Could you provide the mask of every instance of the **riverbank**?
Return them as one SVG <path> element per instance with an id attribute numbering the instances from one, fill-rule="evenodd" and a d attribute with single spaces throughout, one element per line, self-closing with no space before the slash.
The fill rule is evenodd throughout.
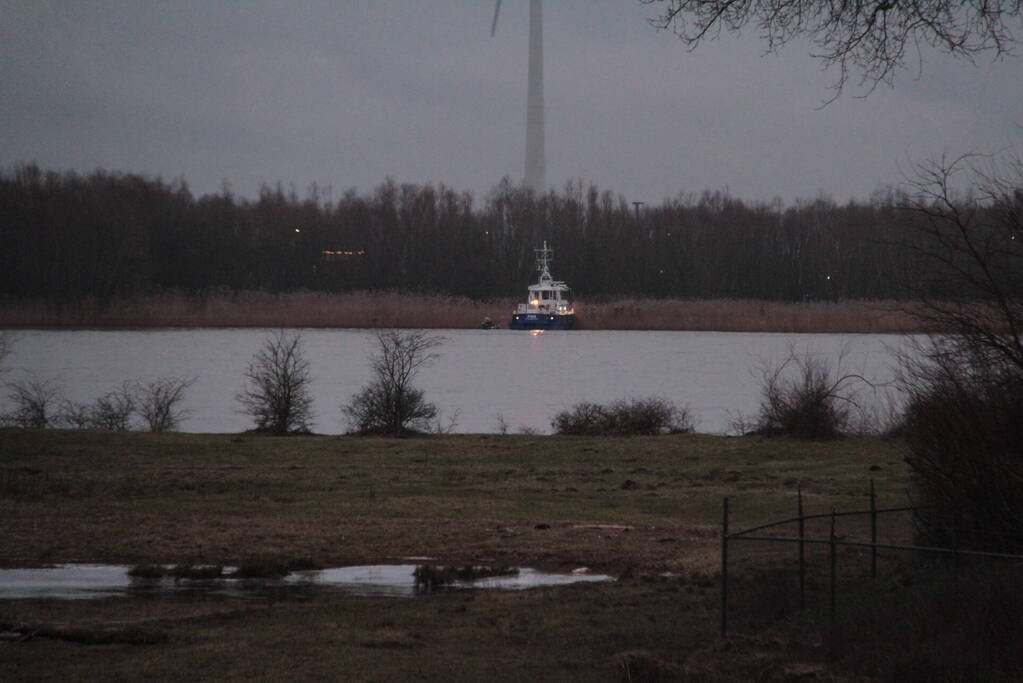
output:
<path id="1" fill-rule="evenodd" d="M 88 646 L 41 638 L 4 645 L 0 676 L 13 680 L 164 680 L 200 676 L 213 680 L 284 678 L 346 680 L 646 680 L 750 680 L 830 672 L 818 633 L 774 631 L 777 587 L 763 582 L 779 561 L 791 565 L 791 548 L 737 549 L 733 558 L 734 628 L 757 634 L 718 638 L 718 540 L 722 496 L 731 496 L 735 526 L 792 515 L 800 488 L 810 512 L 863 508 L 869 479 L 875 479 L 881 506 L 904 504 L 906 475 L 898 444 L 873 438 L 823 443 L 691 435 L 622 439 L 476 435 L 406 439 L 0 430 L 1 512 L 7 522 L 0 546 L 0 558 L 6 566 L 38 566 L 48 563 L 230 563 L 255 555 L 310 559 L 321 566 L 374 563 L 426 556 L 453 564 L 498 564 L 612 572 L 617 581 L 506 592 L 489 590 L 394 598 L 324 595 L 305 600 L 140 598 L 66 601 L 22 600 L 0 602 L 0 622 L 100 629 L 106 625 L 130 626 L 166 636 L 161 644 Z"/>
<path id="2" fill-rule="evenodd" d="M 487 589 L 422 594 L 406 598 L 276 592 L 254 597 L 136 591 L 132 598 L 0 600 L 0 680 L 267 680 L 778 680 L 1017 680 L 1020 596 L 1016 572 L 994 577 L 958 560 L 943 580 L 934 576 L 935 567 L 907 554 L 881 553 L 876 581 L 871 579 L 869 554 L 851 546 L 836 551 L 838 623 L 830 627 L 828 545 L 807 545 L 807 605 L 800 609 L 794 545 L 736 541 L 729 545 L 729 636 L 720 637 L 722 498 L 729 497 L 731 530 L 794 515 L 800 490 L 807 514 L 865 509 L 872 480 L 879 508 L 906 505 L 908 477 L 900 443 L 871 437 L 822 442 L 688 435 L 630 438 L 591 438 L 473 435 L 405 439 L 0 430 L 0 511 L 6 523 L 0 542 L 0 563 L 7 567 L 57 563 L 232 564 L 255 555 L 326 566 L 431 561 L 457 565 L 505 565 L 611 573 L 616 580 L 510 591 Z M 885 515 L 879 522 L 880 539 L 901 542 L 913 537 L 912 521 Z M 869 520 L 840 516 L 830 532 L 845 540 L 870 537 Z M 807 523 L 807 538 L 828 538 L 830 518 Z M 94 638 L 91 645 L 60 639 L 61 633 Z M 115 644 L 94 644 L 112 630 L 123 635 Z"/>
<path id="3" fill-rule="evenodd" d="M 362 292 L 338 294 L 315 292 L 275 293 L 246 291 L 215 293 L 199 297 L 170 294 L 116 299 L 105 304 L 89 299 L 64 303 L 40 300 L 0 301 L 0 327 L 305 327 L 459 329 L 474 328 L 487 315 L 504 327 L 518 301 L 510 298 L 478 302 L 464 298 L 381 292 Z M 577 300 L 577 329 L 604 330 L 676 330 L 742 332 L 903 334 L 929 331 L 910 315 L 911 306 L 904 302 L 839 301 L 835 302 L 787 302 L 717 299 L 709 300 L 631 299 L 595 302 Z"/>

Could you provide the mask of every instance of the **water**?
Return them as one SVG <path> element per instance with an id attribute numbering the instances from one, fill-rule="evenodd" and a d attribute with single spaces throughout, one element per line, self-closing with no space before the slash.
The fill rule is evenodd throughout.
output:
<path id="1" fill-rule="evenodd" d="M 410 597 L 417 594 L 413 577 L 414 564 L 352 566 L 317 570 L 296 571 L 282 579 L 221 579 L 209 580 L 139 579 L 128 576 L 129 567 L 124 565 L 80 564 L 63 564 L 45 568 L 0 569 L 0 600 L 19 599 L 92 599 L 161 593 L 192 594 L 204 596 L 239 597 L 264 597 L 268 595 L 291 597 L 307 597 L 317 590 L 335 590 L 355 595 L 372 596 Z M 523 567 L 516 575 L 496 577 L 452 584 L 453 589 L 480 588 L 516 590 L 581 582 L 608 581 L 612 577 L 602 574 L 545 572 Z"/>
<path id="2" fill-rule="evenodd" d="M 553 415 L 582 401 L 606 403 L 620 398 L 658 396 L 689 406 L 700 432 L 727 432 L 732 416 L 754 414 L 759 401 L 758 367 L 785 358 L 792 347 L 835 362 L 844 354 L 842 368 L 880 382 L 892 379 L 895 363 L 892 348 L 903 343 L 898 336 L 638 331 L 569 331 L 538 334 L 508 330 L 438 330 L 446 339 L 436 363 L 422 371 L 417 382 L 446 419 L 457 414 L 456 433 L 494 433 L 502 419 L 512 433 L 525 428 L 548 433 Z M 269 332 L 257 329 L 158 329 L 150 330 L 20 330 L 7 366 L 9 380 L 33 375 L 58 380 L 70 400 L 91 401 L 125 380 L 145 380 L 163 376 L 196 377 L 184 403 L 190 414 L 181 429 L 193 432 L 239 432 L 253 427 L 250 417 L 237 412 L 236 393 L 242 389 L 244 369 Z M 346 430 L 339 408 L 370 379 L 369 358 L 373 348 L 372 335 L 362 330 L 301 329 L 306 356 L 314 373 L 315 431 L 334 434 Z"/>

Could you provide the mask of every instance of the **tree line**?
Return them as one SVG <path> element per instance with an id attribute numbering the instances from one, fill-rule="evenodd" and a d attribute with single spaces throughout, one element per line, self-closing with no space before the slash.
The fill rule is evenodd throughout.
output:
<path id="1" fill-rule="evenodd" d="M 237 196 L 228 189 L 195 197 L 184 181 L 168 182 L 135 174 L 100 171 L 87 173 L 45 171 L 34 165 L 20 165 L 0 172 L 0 295 L 12 299 L 43 298 L 64 302 L 86 297 L 107 301 L 119 297 L 173 291 L 200 296 L 215 290 L 328 291 L 390 290 L 485 299 L 517 295 L 536 277 L 534 251 L 545 240 L 555 251 L 552 272 L 589 300 L 622 296 L 665 298 L 753 298 L 775 300 L 905 298 L 922 278 L 912 252 L 898 246 L 915 235 L 905 224 L 915 219 L 903 194 L 880 190 L 867 200 L 840 204 L 825 195 L 792 203 L 743 201 L 722 190 L 684 195 L 640 207 L 609 191 L 572 182 L 559 191 L 533 193 L 504 179 L 481 200 L 443 185 L 400 184 L 388 179 L 369 192 L 345 191 L 338 199 L 314 185 L 301 198 L 294 189 L 264 186 L 254 200 Z"/>

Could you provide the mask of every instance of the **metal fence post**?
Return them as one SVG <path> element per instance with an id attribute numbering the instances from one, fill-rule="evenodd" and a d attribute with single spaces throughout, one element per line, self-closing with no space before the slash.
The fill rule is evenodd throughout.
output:
<path id="1" fill-rule="evenodd" d="M 797 493 L 798 538 L 799 574 L 800 610 L 805 609 L 806 604 L 805 595 L 805 573 L 806 569 L 805 564 L 805 526 L 803 500 L 800 483 Z"/>
<path id="2" fill-rule="evenodd" d="M 870 508 L 871 530 L 871 573 L 872 579 L 876 580 L 877 576 L 877 518 L 876 495 L 874 480 L 870 479 Z"/>
<path id="3" fill-rule="evenodd" d="M 721 543 L 721 579 L 720 632 L 721 636 L 725 636 L 727 632 L 728 585 L 728 545 L 729 523 L 729 500 L 727 496 L 723 498 L 722 538 Z"/>
<path id="4" fill-rule="evenodd" d="M 830 624 L 832 629 L 834 629 L 836 622 L 837 602 L 836 598 L 837 586 L 837 555 L 836 532 L 836 513 L 833 507 L 831 518 L 829 563 L 830 573 Z"/>

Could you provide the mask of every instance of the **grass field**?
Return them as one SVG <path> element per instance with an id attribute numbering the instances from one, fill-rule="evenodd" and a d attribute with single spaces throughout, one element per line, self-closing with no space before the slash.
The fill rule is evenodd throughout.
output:
<path id="1" fill-rule="evenodd" d="M 0 430 L 0 513 L 5 521 L 0 560 L 5 567 L 69 562 L 138 563 L 231 563 L 256 555 L 310 558 L 322 566 L 379 563 L 426 555 L 451 563 L 494 563 L 567 570 L 584 566 L 616 575 L 618 581 L 511 592 L 479 591 L 394 599 L 323 595 L 307 601 L 140 599 L 81 601 L 24 600 L 0 602 L 0 622 L 55 623 L 86 627 L 133 623 L 168 634 L 166 643 L 147 646 L 121 645 L 89 646 L 39 638 L 0 645 L 0 680 L 268 679 L 273 678 L 364 680 L 612 680 L 652 673 L 665 679 L 732 680 L 823 670 L 819 643 L 812 639 L 775 641 L 759 636 L 716 638 L 718 541 L 722 496 L 730 497 L 737 527 L 793 514 L 797 488 L 802 487 L 809 512 L 865 507 L 868 481 L 875 478 L 881 505 L 905 504 L 906 474 L 898 444 L 868 437 L 825 443 L 695 435 L 616 439 L 525 436 L 459 435 L 397 440 L 347 437 L 289 437 Z"/>

